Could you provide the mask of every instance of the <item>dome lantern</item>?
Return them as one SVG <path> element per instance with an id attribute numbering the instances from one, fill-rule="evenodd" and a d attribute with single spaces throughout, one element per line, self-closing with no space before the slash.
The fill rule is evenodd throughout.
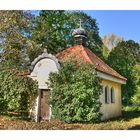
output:
<path id="1" fill-rule="evenodd" d="M 74 29 L 72 35 L 74 38 L 75 45 L 81 45 L 86 46 L 86 42 L 87 36 L 86 30 L 81 27 L 81 19 L 80 21 L 80 27 L 76 29 Z"/>

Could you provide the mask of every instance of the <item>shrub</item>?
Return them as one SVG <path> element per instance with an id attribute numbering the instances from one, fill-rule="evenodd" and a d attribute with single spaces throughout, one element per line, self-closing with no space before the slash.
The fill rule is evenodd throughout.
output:
<path id="1" fill-rule="evenodd" d="M 37 93 L 37 83 L 30 78 L 26 76 L 19 76 L 15 70 L 2 70 L 0 74 L 0 113 L 6 113 L 10 111 L 14 112 L 19 113 L 24 116 L 27 115 L 30 108 L 31 103 L 32 99 Z"/>
<path id="2" fill-rule="evenodd" d="M 101 89 L 100 80 L 97 76 L 95 68 L 93 65 L 87 64 L 78 65 L 78 63 L 77 62 L 73 60 L 69 60 L 69 61 L 63 63 L 62 67 L 61 68 L 58 73 L 51 73 L 49 79 L 49 84 L 52 89 L 52 102 L 51 100 L 52 106 L 52 117 L 60 119 L 62 121 L 69 122 L 67 123 L 74 122 L 96 122 L 100 120 L 101 115 L 99 111 L 100 110 L 100 106 L 99 97 L 101 93 Z"/>
<path id="3" fill-rule="evenodd" d="M 131 99 L 131 100 L 133 104 L 133 105 L 140 106 L 140 87 L 138 87 L 136 93 L 135 94 Z"/>

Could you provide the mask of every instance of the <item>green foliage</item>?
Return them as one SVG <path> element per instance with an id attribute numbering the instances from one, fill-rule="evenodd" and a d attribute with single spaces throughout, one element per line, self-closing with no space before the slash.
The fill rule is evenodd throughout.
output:
<path id="1" fill-rule="evenodd" d="M 108 60 L 107 59 L 108 64 L 112 67 L 118 72 L 122 75 L 127 78 L 127 82 L 126 85 L 123 85 L 122 88 L 123 104 L 125 105 L 127 104 L 128 106 L 131 102 L 131 97 L 136 93 L 137 85 L 137 79 L 134 70 L 135 65 L 140 62 L 139 60 L 140 58 L 140 48 L 139 44 L 134 42 L 135 41 L 130 40 L 128 41 L 123 41 L 119 43 L 118 44 L 112 51 L 109 55 Z"/>
<path id="2" fill-rule="evenodd" d="M 102 45 L 102 51 L 104 59 L 107 60 L 108 56 L 110 52 L 108 48 L 104 45 Z"/>
<path id="3" fill-rule="evenodd" d="M 69 23 L 71 27 L 70 31 L 72 32 L 74 28 L 75 29 L 80 27 L 79 22 L 80 18 L 82 22 L 82 29 L 83 27 L 86 31 L 88 36 L 86 43 L 88 48 L 98 56 L 101 58 L 103 58 L 102 51 L 102 47 L 101 47 L 103 43 L 102 44 L 102 40 L 99 35 L 99 31 L 98 24 L 95 19 L 89 16 L 85 13 L 84 12 L 80 12 L 76 11 L 78 12 L 66 12 L 67 15 L 69 20 L 68 21 L 68 25 Z M 70 35 L 69 40 L 70 42 L 68 44 L 72 45 L 71 44 L 71 42 L 72 42 L 70 38 L 72 37 Z"/>
<path id="4" fill-rule="evenodd" d="M 35 57 L 36 58 L 43 53 L 43 47 L 42 49 L 40 45 L 35 43 L 35 42 L 30 40 L 30 45 L 26 48 L 26 52 L 29 58 L 30 62 L 34 61 Z"/>
<path id="5" fill-rule="evenodd" d="M 96 122 L 100 120 L 101 115 L 99 112 L 101 103 L 100 105 L 99 97 L 101 93 L 101 88 L 100 81 L 96 74 L 95 67 L 92 65 L 87 64 L 83 64 L 79 66 L 78 65 L 76 61 L 70 60 L 71 61 L 64 62 L 61 68 L 58 73 L 51 73 L 49 79 L 50 83 L 49 84 L 52 89 L 52 113 L 54 118 L 58 118 L 63 121 L 70 123 L 71 122 Z"/>
<path id="6" fill-rule="evenodd" d="M 7 65 L 9 65 L 9 67 L 16 67 L 14 68 L 20 67 L 18 68 L 23 68 L 27 67 L 27 60 L 26 47 L 27 49 L 29 45 L 31 32 L 33 28 L 34 24 L 34 16 L 24 11 L 16 11 L 12 10 L 14 11 L 0 11 L 0 44 L 1 42 L 0 49 L 0 59 Z"/>
<path id="7" fill-rule="evenodd" d="M 55 54 L 68 47 L 73 45 L 73 39 L 71 34 L 73 30 L 80 27 L 79 22 L 80 18 L 82 21 L 82 27 L 85 28 L 88 34 L 87 47 L 93 51 L 97 55 L 102 57 L 102 48 L 101 50 L 102 41 L 100 37 L 99 36 L 99 29 L 97 25 L 96 20 L 92 18 L 86 14 L 82 12 L 78 12 L 58 11 L 49 11 L 45 10 L 47 11 L 40 11 L 40 13 L 38 17 L 36 19 L 36 23 L 35 30 L 33 30 L 32 37 L 32 38 L 36 43 L 41 45 L 42 48 L 46 48 L 46 46 L 49 53 Z"/>
<path id="8" fill-rule="evenodd" d="M 1 113 L 10 111 L 19 113 L 24 112 L 28 112 L 30 107 L 29 107 L 31 102 L 32 105 L 32 99 L 31 99 L 37 92 L 37 84 L 31 79 L 23 75 L 24 76 L 19 76 L 17 75 L 23 72 L 21 70 L 27 69 L 29 56 L 28 57 L 29 51 L 31 55 L 33 55 L 31 48 L 33 45 L 36 46 L 35 43 L 30 41 L 30 38 L 31 32 L 34 26 L 34 16 L 30 14 L 25 11 L 16 11 L 12 10 L 14 11 L 0 11 L 0 64 L 0 69 L 1 73 L 0 74 L 0 111 Z M 30 47 L 30 49 L 26 49 Z"/>
<path id="9" fill-rule="evenodd" d="M 36 26 L 35 30 L 34 30 L 32 35 L 32 39 L 39 44 L 42 48 L 46 48 L 47 47 L 48 52 L 55 54 L 66 47 L 67 45 L 65 35 L 70 33 L 67 26 L 66 28 L 65 25 L 65 21 L 67 24 L 67 18 L 64 12 L 65 11 L 50 11 L 44 10 L 46 11 L 40 11 L 40 15 L 36 18 Z"/>
<path id="10" fill-rule="evenodd" d="M 92 51 L 100 57 L 103 58 L 101 44 L 102 46 L 102 41 L 100 37 L 99 36 L 99 29 L 97 25 L 96 20 L 92 18 L 86 14 L 82 12 L 77 12 L 59 11 L 55 11 L 51 10 L 53 11 L 40 11 L 40 15 L 36 17 L 33 16 L 33 15 L 26 11 L 0 11 L 0 18 L 1 16 L 0 23 L 0 60 L 2 60 L 7 66 L 17 68 L 24 69 L 28 68 L 30 64 L 36 57 L 37 56 L 42 53 L 43 49 L 47 47 L 48 52 L 54 54 L 55 54 L 68 47 L 73 45 L 73 39 L 71 35 L 73 29 L 78 28 L 79 28 L 79 22 L 80 18 L 83 21 L 82 26 L 88 32 L 88 36 L 87 45 Z"/>
<path id="11" fill-rule="evenodd" d="M 19 76 L 20 73 L 15 69 L 16 70 L 2 70 L 0 74 L 0 109 L 0 113 L 6 113 L 10 111 L 18 113 L 21 113 L 21 115 L 26 115 L 29 111 L 30 108 L 32 104 L 32 99 L 33 101 L 34 96 L 36 96 L 37 92 L 37 87 L 38 89 L 37 83 L 30 78 L 26 76 Z"/>
<path id="12" fill-rule="evenodd" d="M 140 87 L 138 87 L 135 94 L 131 99 L 132 103 L 137 106 L 140 106 Z"/>
<path id="13" fill-rule="evenodd" d="M 136 106 L 140 106 L 140 64 L 139 64 L 135 65 L 135 67 L 133 68 L 133 72 L 135 77 L 135 81 L 137 84 L 137 88 L 136 86 L 137 90 L 136 88 L 136 93 L 132 96 L 131 100 L 134 105 Z"/>
<path id="14" fill-rule="evenodd" d="M 128 116 L 126 117 L 130 117 L 131 112 L 140 112 L 140 106 L 137 106 L 133 105 L 131 106 L 127 106 L 123 107 L 122 111 L 124 112 L 128 112 Z M 131 114 L 134 116 L 135 113 Z M 135 115 L 138 116 L 140 115 Z M 129 114 L 129 112 L 130 112 L 130 113 Z"/>

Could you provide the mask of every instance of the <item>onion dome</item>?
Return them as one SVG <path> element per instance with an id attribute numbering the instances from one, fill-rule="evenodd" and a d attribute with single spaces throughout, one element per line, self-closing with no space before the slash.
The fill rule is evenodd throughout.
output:
<path id="1" fill-rule="evenodd" d="M 87 35 L 86 30 L 80 27 L 81 28 L 74 29 L 74 30 L 72 34 L 73 37 L 82 37 L 87 38 Z"/>

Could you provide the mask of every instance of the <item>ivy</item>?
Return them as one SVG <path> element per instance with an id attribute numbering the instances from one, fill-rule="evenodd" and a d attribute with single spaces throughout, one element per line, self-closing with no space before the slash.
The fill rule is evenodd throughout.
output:
<path id="1" fill-rule="evenodd" d="M 34 81 L 30 78 L 25 75 L 20 75 L 21 71 L 17 73 L 17 70 L 2 70 L 0 74 L 0 113 L 16 112 L 17 113 L 24 116 L 27 115 L 32 105 L 33 98 L 36 96 L 37 92 L 37 82 Z"/>
<path id="2" fill-rule="evenodd" d="M 49 78 L 50 84 L 49 84 L 52 89 L 52 102 L 51 100 L 52 106 L 52 116 L 53 118 L 57 118 L 61 120 L 69 123 L 74 122 L 82 122 L 84 123 L 89 122 L 96 122 L 100 120 L 101 115 L 99 109 L 100 111 L 101 102 L 100 104 L 99 98 L 101 91 L 100 79 L 97 76 L 96 71 L 94 66 L 89 64 L 83 64 L 79 66 L 77 66 L 77 62 L 73 61 L 70 61 L 64 62 L 61 68 L 58 73 L 51 73 Z"/>

